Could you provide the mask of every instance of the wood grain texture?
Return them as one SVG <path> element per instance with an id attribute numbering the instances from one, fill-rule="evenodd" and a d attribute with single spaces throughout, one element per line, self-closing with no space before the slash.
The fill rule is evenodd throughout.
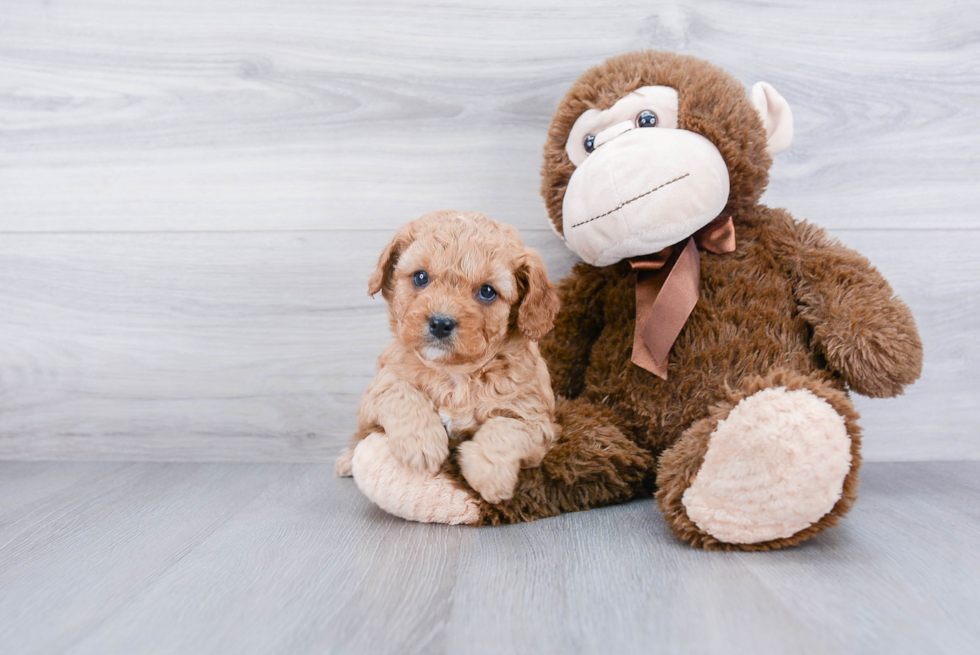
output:
<path id="1" fill-rule="evenodd" d="M 41 474 L 37 478 L 50 495 L 25 505 L 14 519 L 5 518 L 0 526 L 0 612 L 0 651 L 7 653 L 60 652 L 99 625 L 107 615 L 123 605 L 147 584 L 178 561 L 233 513 L 244 506 L 286 469 L 282 466 L 256 465 L 202 466 L 184 470 L 165 465 L 153 467 L 126 465 L 113 472 L 90 476 L 58 490 L 59 476 Z M 45 629 L 49 618 L 56 614 L 70 618 L 58 632 Z M 56 585 L 38 587 L 38 581 L 47 575 Z"/>
<path id="2" fill-rule="evenodd" d="M 610 55 L 641 48 L 668 49 L 700 56 L 722 65 L 748 84 L 761 79 L 773 83 L 795 108 L 797 131 L 794 147 L 777 161 L 773 186 L 774 199 L 831 227 L 976 227 L 980 94 L 979 8 L 975 2 L 798 2 L 781 5 L 753 2 L 631 3 L 516 1 L 479 5 L 458 1 L 426 3 L 187 0 L 160 5 L 146 1 L 69 4 L 6 3 L 0 24 L 0 120 L 5 126 L 0 182 L 7 210 L 0 218 L 1 231 L 389 228 L 436 207 L 450 206 L 483 212 L 521 227 L 541 227 L 544 216 L 537 193 L 540 150 L 551 113 L 568 86 L 581 72 Z"/>
<path id="3" fill-rule="evenodd" d="M 573 260 L 547 228 L 538 192 L 540 151 L 552 110 L 575 76 L 607 56 L 639 48 L 668 49 L 700 56 L 729 69 L 747 85 L 761 79 L 773 83 L 795 108 L 796 140 L 777 160 L 766 201 L 829 228 L 879 265 L 916 313 L 927 347 L 925 378 L 903 399 L 859 403 L 867 434 L 869 459 L 979 458 L 978 287 L 980 121 L 980 7 L 974 1 L 773 3 L 696 1 L 691 3 L 507 2 L 479 5 L 457 1 L 425 3 L 186 0 L 165 3 L 96 1 L 83 3 L 7 2 L 0 13 L 0 459 L 326 461 L 352 429 L 354 409 L 387 336 L 382 307 L 363 296 L 364 280 L 380 248 L 398 225 L 434 208 L 477 210 L 523 228 L 527 241 L 543 250 L 553 277 L 564 275 Z"/>
<path id="4" fill-rule="evenodd" d="M 650 500 L 519 525 L 482 529 L 408 523 L 382 513 L 358 493 L 352 481 L 335 479 L 329 465 L 129 464 L 110 470 L 99 464 L 0 463 L 0 488 L 11 500 L 24 499 L 14 526 L 0 513 L 0 649 L 5 653 L 129 654 L 134 653 L 399 653 L 713 653 L 765 655 L 771 653 L 973 654 L 980 632 L 973 615 L 980 596 L 980 516 L 974 500 L 980 491 L 980 462 L 868 464 L 858 505 L 842 525 L 796 548 L 770 553 L 718 553 L 695 550 L 673 539 Z M 2 480 L 20 479 L 15 495 Z M 67 473 L 76 481 L 65 487 L 60 481 Z"/>

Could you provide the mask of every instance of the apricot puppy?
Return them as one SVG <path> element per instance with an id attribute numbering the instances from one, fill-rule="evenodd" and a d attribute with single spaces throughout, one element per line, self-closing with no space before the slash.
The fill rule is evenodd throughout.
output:
<path id="1" fill-rule="evenodd" d="M 403 226 L 382 253 L 368 287 L 371 295 L 381 292 L 389 305 L 389 321 L 395 337 L 378 359 L 378 372 L 361 401 L 354 444 L 373 433 L 385 433 L 391 454 L 406 467 L 435 473 L 448 458 L 451 444 L 458 444 L 458 461 L 463 478 L 486 500 L 495 503 L 512 497 L 520 468 L 537 466 L 556 438 L 555 403 L 547 368 L 538 351 L 537 340 L 550 331 L 560 303 L 539 254 L 523 245 L 517 230 L 472 212 L 438 211 Z M 337 475 L 350 475 L 353 445 L 337 461 Z"/>

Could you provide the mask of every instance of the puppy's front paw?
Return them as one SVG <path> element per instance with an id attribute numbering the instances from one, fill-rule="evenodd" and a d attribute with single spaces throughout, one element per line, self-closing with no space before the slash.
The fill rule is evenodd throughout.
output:
<path id="1" fill-rule="evenodd" d="M 520 470 L 520 460 L 494 451 L 478 441 L 470 440 L 460 445 L 458 449 L 460 469 L 463 476 L 472 488 L 478 492 L 487 502 L 496 503 L 512 498 Z"/>
<path id="2" fill-rule="evenodd" d="M 414 470 L 431 472 L 437 472 L 449 454 L 448 435 L 437 416 L 433 414 L 435 423 L 422 427 L 399 426 L 395 429 L 390 429 L 386 426 L 389 448 L 393 456 L 404 465 Z"/>
<path id="3" fill-rule="evenodd" d="M 335 475 L 338 477 L 352 477 L 352 462 L 354 450 L 354 446 L 349 446 L 335 461 Z"/>

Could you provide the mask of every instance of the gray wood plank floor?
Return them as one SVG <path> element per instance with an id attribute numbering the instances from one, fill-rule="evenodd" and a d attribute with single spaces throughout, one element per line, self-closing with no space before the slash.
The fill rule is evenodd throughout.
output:
<path id="1" fill-rule="evenodd" d="M 548 229 L 538 190 L 541 149 L 551 113 L 575 77 L 607 56 L 646 47 L 700 55 L 732 72 L 747 85 L 763 79 L 775 85 L 795 109 L 796 138 L 791 149 L 777 157 L 766 201 L 828 228 L 882 269 L 916 313 L 926 346 L 924 378 L 906 397 L 886 402 L 857 400 L 865 429 L 865 454 L 870 460 L 980 459 L 980 218 L 980 66 L 980 4 L 971 0 L 825 0 L 821 2 L 512 0 L 491 3 L 304 0 L 0 2 L 0 459 L 328 461 L 351 432 L 356 405 L 387 337 L 383 306 L 364 297 L 365 281 L 378 253 L 397 226 L 429 210 L 446 207 L 480 211 L 521 228 L 529 242 L 541 249 L 554 279 L 566 273 L 574 259 Z"/>
<path id="2" fill-rule="evenodd" d="M 302 653 L 753 653 L 975 653 L 980 636 L 975 612 L 980 603 L 980 462 L 867 464 L 858 504 L 842 525 L 795 549 L 769 553 L 708 553 L 674 541 L 650 500 L 521 525 L 481 529 L 406 523 L 370 506 L 350 480 L 336 479 L 329 466 L 296 464 L 24 463 L 0 463 L 0 652 L 7 654 Z"/>

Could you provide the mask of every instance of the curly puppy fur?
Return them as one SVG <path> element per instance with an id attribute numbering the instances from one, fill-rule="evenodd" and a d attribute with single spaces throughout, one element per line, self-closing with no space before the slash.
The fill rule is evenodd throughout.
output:
<path id="1" fill-rule="evenodd" d="M 463 477 L 486 501 L 497 502 L 511 498 L 521 467 L 537 467 L 556 438 L 555 403 L 546 366 L 535 342 L 551 329 L 558 306 L 556 291 L 537 252 L 524 246 L 516 230 L 476 214 L 440 210 L 404 226 L 384 250 L 368 286 L 372 296 L 380 291 L 388 303 L 390 325 L 395 338 L 379 357 L 378 372 L 361 401 L 355 443 L 373 433 L 384 432 L 394 458 L 414 470 L 436 472 L 447 459 L 451 445 L 458 445 L 458 462 Z M 433 316 L 456 323 L 449 336 L 439 337 L 432 326 Z M 350 449 L 337 460 L 338 474 L 350 474 Z M 490 285 L 497 296 L 491 300 L 479 297 L 483 286 Z M 419 285 L 415 274 L 425 271 L 427 283 Z"/>

